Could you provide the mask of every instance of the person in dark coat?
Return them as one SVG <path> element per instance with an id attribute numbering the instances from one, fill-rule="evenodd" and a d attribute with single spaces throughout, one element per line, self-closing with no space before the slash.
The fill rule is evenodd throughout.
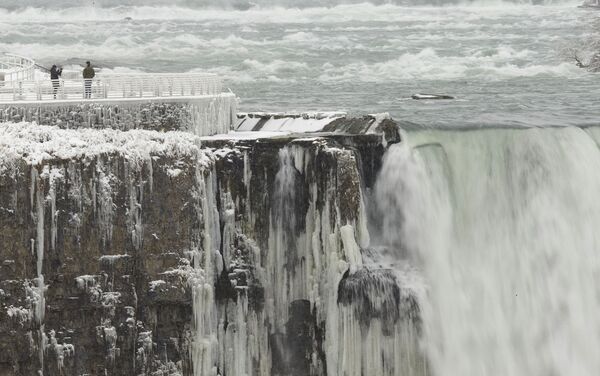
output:
<path id="1" fill-rule="evenodd" d="M 54 99 L 56 99 L 59 86 L 60 86 L 60 78 L 62 74 L 62 68 L 59 68 L 55 65 L 53 65 L 50 70 L 50 78 L 52 83 L 53 89 L 53 95 Z"/>
<path id="2" fill-rule="evenodd" d="M 85 88 L 85 92 L 84 97 L 87 98 L 91 98 L 92 90 L 92 81 L 95 76 L 95 71 L 93 67 L 91 65 L 90 61 L 86 61 L 86 66 L 83 71 L 83 75 Z"/>

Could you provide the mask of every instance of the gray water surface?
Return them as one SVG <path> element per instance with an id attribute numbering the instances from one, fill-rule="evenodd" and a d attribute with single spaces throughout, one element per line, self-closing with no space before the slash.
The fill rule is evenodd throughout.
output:
<path id="1" fill-rule="evenodd" d="M 0 9 L 0 49 L 29 56 L 47 65 L 59 63 L 77 70 L 75 64 L 90 59 L 99 66 L 118 72 L 136 71 L 155 72 L 208 71 L 223 75 L 227 85 L 242 98 L 242 111 L 343 110 L 353 113 L 389 112 L 396 118 L 428 126 L 442 127 L 591 125 L 598 123 L 597 99 L 600 95 L 599 76 L 576 67 L 562 52 L 566 47 L 579 45 L 595 35 L 596 12 L 577 8 L 575 3 L 540 5 L 505 3 L 471 3 L 463 5 L 427 6 L 376 5 L 368 3 L 301 9 L 279 6 L 275 1 L 244 12 L 235 10 L 169 5 L 157 1 L 151 6 L 97 6 L 40 8 L 38 4 Z M 457 97 L 455 101 L 413 101 L 410 96 L 418 92 L 448 94 Z"/>

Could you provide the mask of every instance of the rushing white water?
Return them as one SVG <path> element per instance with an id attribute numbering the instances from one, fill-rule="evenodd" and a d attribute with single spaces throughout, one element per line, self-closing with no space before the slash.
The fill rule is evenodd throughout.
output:
<path id="1" fill-rule="evenodd" d="M 597 316 L 600 309 L 600 206 L 598 195 L 600 191 L 600 159 L 598 129 L 585 130 L 573 127 L 560 129 L 449 131 L 431 131 L 411 133 L 404 144 L 393 146 L 388 153 L 378 184 L 376 196 L 385 213 L 386 241 L 406 250 L 408 256 L 422 268 L 429 289 L 423 307 L 425 347 L 434 375 L 462 376 L 503 375 L 523 376 L 548 375 L 597 375 L 600 368 L 600 321 Z"/>

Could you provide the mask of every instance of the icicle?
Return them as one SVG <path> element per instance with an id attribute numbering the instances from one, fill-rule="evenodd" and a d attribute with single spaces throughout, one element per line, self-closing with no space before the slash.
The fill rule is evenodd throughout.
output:
<path id="1" fill-rule="evenodd" d="M 246 191 L 245 206 L 246 204 L 245 210 L 249 227 L 252 228 L 254 227 L 254 219 L 253 210 L 251 204 L 251 185 L 250 187 L 252 176 L 251 165 L 249 160 L 250 156 L 248 150 L 244 150 L 243 154 L 244 158 L 244 170 L 243 179 Z"/>
<path id="2" fill-rule="evenodd" d="M 135 162 L 126 164 L 126 176 L 128 176 L 128 182 L 129 202 L 127 223 L 129 232 L 135 249 L 139 251 L 142 247 L 143 237 L 142 208 L 144 187 L 144 183 L 142 177 L 142 167 L 135 163 Z"/>
<path id="3" fill-rule="evenodd" d="M 235 320 L 235 337 L 233 341 L 235 346 L 234 349 L 235 360 L 234 365 L 233 375 L 250 376 L 250 365 L 247 359 L 247 352 L 248 348 L 247 339 L 247 327 L 246 318 L 248 314 L 248 302 L 246 294 L 239 292 L 236 306 L 237 308 L 237 312 Z"/>
<path id="4" fill-rule="evenodd" d="M 235 230 L 235 204 L 229 192 L 222 194 L 221 203 L 222 212 L 223 216 L 222 220 L 223 224 L 222 237 L 224 264 L 229 267 L 232 261 L 232 256 L 231 251 L 234 244 Z"/>
<path id="5" fill-rule="evenodd" d="M 220 242 L 219 233 L 218 213 L 215 213 L 217 206 L 215 201 L 214 188 L 215 181 L 211 172 L 207 178 L 203 176 L 204 171 L 198 166 L 196 175 L 200 205 L 197 210 L 203 221 L 203 247 L 202 252 L 203 260 L 202 264 L 194 257 L 194 268 L 188 280 L 192 293 L 194 319 L 193 323 L 194 337 L 191 354 L 194 376 L 217 376 L 217 350 L 218 349 L 216 312 L 214 296 L 214 279 L 213 258 Z"/>
<path id="6" fill-rule="evenodd" d="M 362 257 L 360 252 L 360 248 L 356 242 L 355 237 L 354 229 L 351 225 L 347 225 L 340 228 L 340 232 L 346 259 L 350 265 L 350 271 L 354 272 L 358 266 L 362 265 Z"/>
<path id="7" fill-rule="evenodd" d="M 44 247 L 44 224 L 45 204 L 43 186 L 39 182 L 39 175 L 36 168 L 32 166 L 31 171 L 31 193 L 30 191 L 31 206 L 35 213 L 33 215 L 36 226 L 36 237 L 35 241 L 36 249 L 36 263 L 37 283 L 36 290 L 34 294 L 35 298 L 34 303 L 34 319 L 40 326 L 38 334 L 38 355 L 41 369 L 38 372 L 43 376 L 45 341 L 44 325 L 45 307 L 45 285 L 43 273 Z"/>
<path id="8" fill-rule="evenodd" d="M 115 178 L 102 172 L 103 167 L 99 160 L 97 184 L 94 184 L 94 188 L 97 185 L 98 196 L 97 203 L 98 207 L 95 211 L 97 220 L 102 234 L 102 243 L 105 247 L 112 239 L 113 233 L 113 227 L 114 205 L 112 195 L 112 191 L 111 180 Z"/>
<path id="9" fill-rule="evenodd" d="M 195 134 L 199 136 L 207 136 L 217 134 L 223 134 L 228 133 L 232 126 L 235 115 L 237 104 L 237 100 L 234 94 L 221 94 L 221 95 L 195 99 L 190 103 L 191 121 L 190 130 Z"/>

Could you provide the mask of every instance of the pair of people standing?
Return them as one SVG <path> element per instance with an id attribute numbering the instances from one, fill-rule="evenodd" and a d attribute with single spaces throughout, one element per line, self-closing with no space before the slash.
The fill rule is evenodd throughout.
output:
<path id="1" fill-rule="evenodd" d="M 95 76 L 95 71 L 90 62 L 86 61 L 86 66 L 82 72 L 84 81 L 84 98 L 89 99 L 92 95 L 92 81 Z M 62 68 L 60 68 L 55 65 L 53 65 L 50 70 L 50 76 L 52 84 L 53 90 L 53 96 L 55 100 L 60 86 L 60 80 L 62 73 Z"/>

